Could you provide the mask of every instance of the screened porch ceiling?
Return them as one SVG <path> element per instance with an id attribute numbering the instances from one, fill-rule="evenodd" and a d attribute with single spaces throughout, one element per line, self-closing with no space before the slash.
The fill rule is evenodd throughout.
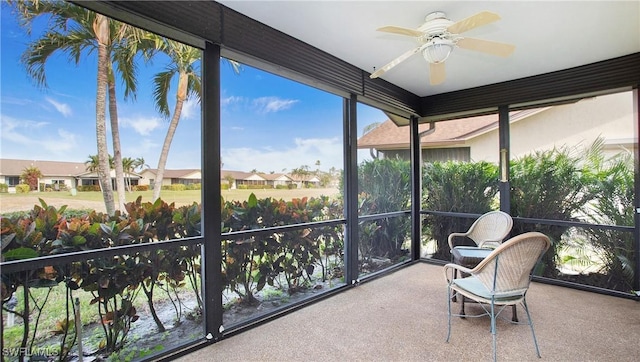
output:
<path id="1" fill-rule="evenodd" d="M 415 54 L 380 77 L 421 97 L 503 82 L 574 67 L 640 52 L 640 2 L 636 1 L 255 1 L 221 0 L 222 4 L 245 15 L 335 56 L 370 73 L 386 64 L 393 59 L 416 46 L 416 42 L 410 37 L 379 32 L 375 29 L 388 25 L 400 26 L 414 29 L 423 24 L 425 16 L 431 12 L 443 10 L 452 21 L 461 20 L 484 10 L 499 14 L 502 20 L 465 32 L 465 36 L 513 44 L 517 47 L 508 59 L 457 48 L 446 61 L 446 79 L 444 83 L 433 86 L 429 84 L 428 65 L 420 54 Z"/>

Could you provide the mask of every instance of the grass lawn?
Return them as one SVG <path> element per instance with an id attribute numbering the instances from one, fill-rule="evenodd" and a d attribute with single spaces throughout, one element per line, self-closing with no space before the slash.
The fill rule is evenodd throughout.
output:
<path id="1" fill-rule="evenodd" d="M 0 213 L 5 213 L 31 210 L 35 204 L 39 204 L 39 197 L 49 205 L 59 207 L 66 204 L 69 209 L 94 209 L 98 211 L 104 211 L 102 192 L 78 192 L 74 197 L 67 190 L 59 192 L 34 192 L 26 194 L 18 194 L 0 193 Z M 227 190 L 223 190 L 221 194 L 225 201 L 230 201 L 234 200 L 241 201 L 247 200 L 252 192 L 260 199 L 269 197 L 288 201 L 294 198 L 327 196 L 332 198 L 339 197 L 339 190 L 334 188 L 312 188 L 310 189 L 295 189 L 291 190 L 285 189 Z M 201 203 L 201 190 L 174 191 L 162 190 L 160 198 L 168 203 L 174 202 L 176 206 L 189 205 L 195 202 Z M 136 191 L 126 193 L 127 202 L 135 201 L 140 195 L 143 202 L 152 202 L 152 191 Z M 117 193 L 113 196 L 117 200 Z"/>

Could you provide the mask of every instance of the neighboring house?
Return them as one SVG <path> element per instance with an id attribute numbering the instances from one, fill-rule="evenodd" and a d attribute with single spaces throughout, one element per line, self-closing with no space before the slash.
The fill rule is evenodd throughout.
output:
<path id="1" fill-rule="evenodd" d="M 316 176 L 312 174 L 304 175 L 296 175 L 292 174 L 288 176 L 292 179 L 292 182 L 296 184 L 298 188 L 302 188 L 312 186 L 312 187 L 316 187 L 320 186 L 320 179 Z"/>
<path id="2" fill-rule="evenodd" d="M 265 185 L 267 180 L 253 173 L 246 172 L 240 171 L 231 171 L 221 170 L 221 184 L 225 184 L 229 185 L 229 189 L 237 189 L 241 185 Z"/>
<path id="3" fill-rule="evenodd" d="M 163 186 L 175 184 L 182 184 L 187 185 L 201 183 L 202 175 L 200 169 L 165 169 L 162 182 Z M 140 172 L 142 178 L 139 184 L 153 186 L 157 173 L 157 169 L 146 169 Z"/>
<path id="4" fill-rule="evenodd" d="M 611 155 L 624 150 L 635 151 L 632 101 L 631 93 L 627 92 L 591 98 L 586 98 L 574 103 L 521 111 L 510 112 L 510 151 L 512 160 L 534 151 L 549 149 L 556 147 L 581 145 L 587 147 L 600 136 L 604 139 L 605 154 Z M 424 133 L 421 138 L 422 158 L 423 162 L 452 160 L 469 161 L 485 161 L 498 163 L 499 156 L 498 125 L 498 114 L 466 118 L 435 123 L 435 130 L 429 131 L 430 124 L 420 124 L 418 133 Z M 369 149 L 373 157 L 394 157 L 409 158 L 409 127 L 398 127 L 392 121 L 388 120 L 361 137 L 358 141 L 358 149 Z"/>
<path id="5" fill-rule="evenodd" d="M 98 178 L 96 172 L 88 172 L 85 163 L 79 162 L 45 161 L 37 160 L 0 159 L 0 183 L 6 183 L 9 187 L 9 192 L 15 192 L 15 186 L 20 183 L 20 176 L 26 168 L 36 167 L 43 174 L 38 184 L 43 184 L 48 188 L 55 190 L 63 190 L 76 188 L 80 185 L 98 185 Z M 136 185 L 141 176 L 133 172 L 125 175 L 126 184 Z M 111 170 L 111 175 L 113 187 L 115 190 L 115 171 Z"/>
<path id="6" fill-rule="evenodd" d="M 266 181 L 268 186 L 269 185 L 274 187 L 272 188 L 276 188 L 279 186 L 286 186 L 292 183 L 293 182 L 291 178 L 291 177 L 286 174 L 278 173 L 266 174 L 260 173 L 262 174 L 258 174 L 263 177 Z"/>
<path id="7" fill-rule="evenodd" d="M 230 186 L 231 189 L 237 189 L 240 185 L 255 186 L 261 186 L 277 188 L 279 186 L 294 184 L 296 184 L 298 189 L 308 185 L 319 186 L 320 181 L 317 177 L 312 175 L 300 177 L 291 174 L 275 173 L 265 174 L 267 173 L 250 173 L 238 171 L 229 171 L 221 170 L 221 184 L 229 184 L 229 180 L 233 180 Z"/>
<path id="8" fill-rule="evenodd" d="M 73 162 L 43 161 L 0 159 L 0 183 L 5 182 L 9 187 L 9 192 L 15 192 L 15 187 L 20 181 L 20 176 L 26 168 L 33 166 L 38 168 L 44 176 L 40 181 L 54 190 L 62 190 L 75 188 L 80 185 L 99 185 L 97 173 L 87 171 L 85 163 Z M 314 175 L 294 175 L 278 173 L 269 174 L 221 170 L 221 184 L 230 185 L 230 189 L 237 189 L 240 185 L 262 186 L 275 188 L 279 185 L 297 184 L 297 188 L 320 185 L 320 180 Z M 183 184 L 187 185 L 201 183 L 202 177 L 201 169 L 167 169 L 164 174 L 162 185 Z M 125 183 L 132 186 L 139 185 L 145 185 L 152 186 L 157 174 L 157 169 L 146 169 L 138 173 L 125 173 Z M 115 191 L 115 171 L 111 170 L 112 183 Z"/>

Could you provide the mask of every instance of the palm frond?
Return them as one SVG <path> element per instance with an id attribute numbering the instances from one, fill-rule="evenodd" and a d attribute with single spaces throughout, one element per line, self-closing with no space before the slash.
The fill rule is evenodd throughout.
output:
<path id="1" fill-rule="evenodd" d="M 195 74 L 190 74 L 188 80 L 188 87 L 187 91 L 188 93 L 188 97 L 196 97 L 198 101 L 199 102 L 201 98 L 202 91 L 201 78 Z"/>
<path id="2" fill-rule="evenodd" d="M 170 69 L 170 68 L 165 71 L 159 73 L 155 75 L 154 80 L 154 87 L 153 94 L 154 102 L 158 111 L 165 117 L 169 117 L 170 115 L 169 107 L 168 102 L 168 95 L 170 88 L 171 81 L 176 73 L 176 69 Z"/>

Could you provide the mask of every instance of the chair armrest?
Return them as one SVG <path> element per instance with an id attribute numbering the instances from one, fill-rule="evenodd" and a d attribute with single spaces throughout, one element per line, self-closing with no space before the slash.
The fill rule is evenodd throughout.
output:
<path id="1" fill-rule="evenodd" d="M 495 249 L 496 248 L 502 243 L 502 240 L 482 240 L 478 245 L 478 247 L 483 248 Z"/>
<path id="2" fill-rule="evenodd" d="M 459 233 L 453 233 L 449 234 L 448 239 L 448 243 L 451 251 L 456 245 L 454 243 L 454 238 L 457 237 L 465 237 L 469 234 L 467 233 L 461 233 L 457 232 Z"/>
<path id="3" fill-rule="evenodd" d="M 452 282 L 455 270 L 459 271 L 462 273 L 471 274 L 472 269 L 470 269 L 454 263 L 449 263 L 444 266 L 444 271 L 445 277 L 447 281 L 449 284 Z"/>

